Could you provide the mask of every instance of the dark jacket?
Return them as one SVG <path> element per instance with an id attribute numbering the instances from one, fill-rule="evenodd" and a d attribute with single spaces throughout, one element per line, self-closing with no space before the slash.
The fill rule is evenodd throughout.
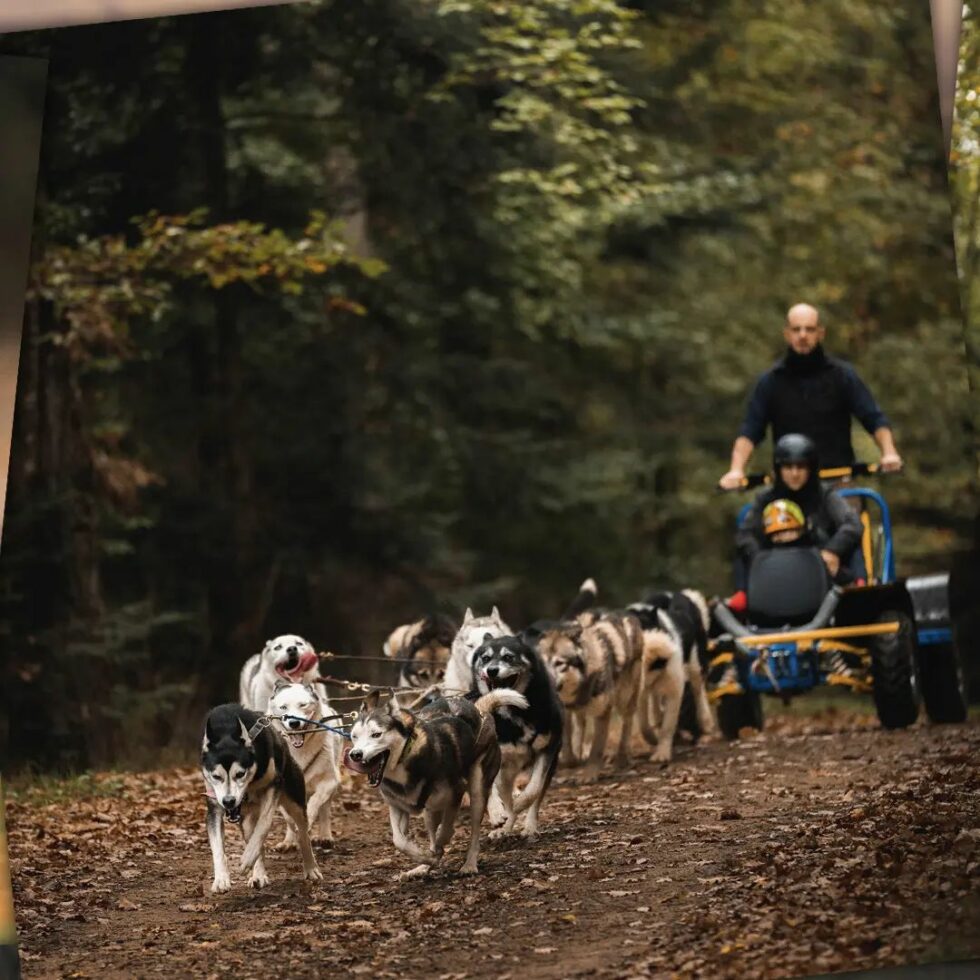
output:
<path id="1" fill-rule="evenodd" d="M 890 428 L 890 423 L 851 364 L 826 354 L 819 345 L 810 355 L 800 356 L 790 349 L 772 368 L 760 376 L 750 397 L 745 419 L 739 433 L 757 445 L 764 440 L 767 426 L 772 425 L 774 442 L 787 433 L 797 432 L 809 436 L 816 443 L 820 465 L 824 467 L 848 466 L 855 461 L 851 440 L 851 417 L 855 416 L 871 435 L 881 427 Z"/>
<path id="2" fill-rule="evenodd" d="M 748 566 L 756 553 L 773 545 L 764 533 L 762 523 L 762 513 L 767 504 L 776 499 L 791 499 L 800 506 L 807 521 L 806 543 L 835 554 L 841 559 L 841 566 L 845 565 L 862 538 L 862 526 L 858 516 L 835 490 L 824 487 L 818 479 L 812 476 L 807 484 L 796 493 L 779 482 L 759 493 L 740 524 L 736 536 L 736 549 Z"/>

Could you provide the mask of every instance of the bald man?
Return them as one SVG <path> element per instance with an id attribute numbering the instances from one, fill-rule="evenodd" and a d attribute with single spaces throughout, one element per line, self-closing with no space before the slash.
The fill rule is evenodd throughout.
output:
<path id="1" fill-rule="evenodd" d="M 846 466 L 855 461 L 851 440 L 851 416 L 855 417 L 873 437 L 879 448 L 881 469 L 894 472 L 902 467 L 902 461 L 895 446 L 890 423 L 864 383 L 849 363 L 826 354 L 822 345 L 825 334 L 817 309 L 801 302 L 789 309 L 783 333 L 788 349 L 781 359 L 758 379 L 749 401 L 745 420 L 733 445 L 730 468 L 718 483 L 727 490 L 738 487 L 745 475 L 745 468 L 756 445 L 764 439 L 767 427 L 772 425 L 774 442 L 787 433 L 798 432 L 809 436 L 817 444 L 819 463 L 822 468 Z"/>

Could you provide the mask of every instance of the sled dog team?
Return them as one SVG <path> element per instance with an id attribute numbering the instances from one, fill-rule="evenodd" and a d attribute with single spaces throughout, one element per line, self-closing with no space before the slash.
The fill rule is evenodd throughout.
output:
<path id="1" fill-rule="evenodd" d="M 253 888 L 268 884 L 262 849 L 278 812 L 285 817 L 287 831 L 276 849 L 299 848 L 305 879 L 321 880 L 310 837 L 332 840 L 330 802 L 341 782 L 341 767 L 366 776 L 388 805 L 394 847 L 417 863 L 405 876 L 421 875 L 438 866 L 453 835 L 464 793 L 469 795 L 469 843 L 461 873 L 476 873 L 483 817 L 489 812 L 492 838 L 517 832 L 532 838 L 538 833 L 539 811 L 560 759 L 571 767 L 583 764 L 582 781 L 596 780 L 603 766 L 613 712 L 622 725 L 614 766 L 628 767 L 634 724 L 653 748 L 652 760 L 669 763 L 686 684 L 690 684 L 699 730 L 710 733 L 715 728 L 702 677 L 707 657 L 708 608 L 703 596 L 694 590 L 656 593 L 619 611 L 596 607 L 597 585 L 589 578 L 560 620 L 540 620 L 514 633 L 494 607 L 489 616 L 475 617 L 468 609 L 461 626 L 438 614 L 395 629 L 384 644 L 384 654 L 398 662 L 401 694 L 372 691 L 365 699 L 345 742 L 337 721 L 324 686 L 317 682 L 319 659 L 312 645 L 297 635 L 278 636 L 245 663 L 240 675 L 239 702 L 212 708 L 205 722 L 201 761 L 208 801 L 207 828 L 214 869 L 212 892 L 228 891 L 231 882 L 224 850 L 224 819 L 240 824 L 245 844 L 240 864 Z M 412 840 L 411 816 L 422 815 L 429 843 L 425 847 Z M 528 779 L 519 793 L 516 785 L 523 774 Z"/>

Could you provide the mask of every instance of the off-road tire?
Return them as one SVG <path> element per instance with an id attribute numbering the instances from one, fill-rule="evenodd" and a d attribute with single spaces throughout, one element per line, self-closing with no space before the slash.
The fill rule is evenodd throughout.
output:
<path id="1" fill-rule="evenodd" d="M 891 622 L 896 621 L 900 624 L 897 633 L 873 636 L 870 648 L 872 655 L 873 696 L 879 720 L 885 729 L 896 729 L 908 727 L 916 721 L 920 710 L 921 693 L 917 667 L 915 635 L 913 624 L 907 613 L 896 611 L 886 611 L 878 618 L 878 622 Z"/>
<path id="2" fill-rule="evenodd" d="M 955 642 L 925 646 L 920 650 L 919 667 L 923 703 L 930 721 L 934 723 L 963 723 L 967 717 L 968 700 L 965 677 Z"/>
<path id="3" fill-rule="evenodd" d="M 741 694 L 727 694 L 720 697 L 717 706 L 718 725 L 724 738 L 731 741 L 738 739 L 740 731 L 745 728 L 754 728 L 762 732 L 764 725 L 764 719 L 761 696 L 758 692 L 751 691 Z"/>

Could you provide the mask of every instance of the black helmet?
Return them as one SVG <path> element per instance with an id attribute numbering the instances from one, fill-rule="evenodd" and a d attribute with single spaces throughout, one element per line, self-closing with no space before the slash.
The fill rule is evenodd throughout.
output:
<path id="1" fill-rule="evenodd" d="M 799 463 L 807 465 L 813 473 L 817 468 L 817 451 L 815 443 L 807 436 L 797 433 L 789 433 L 781 437 L 775 444 L 773 457 L 775 469 L 793 463 Z"/>

